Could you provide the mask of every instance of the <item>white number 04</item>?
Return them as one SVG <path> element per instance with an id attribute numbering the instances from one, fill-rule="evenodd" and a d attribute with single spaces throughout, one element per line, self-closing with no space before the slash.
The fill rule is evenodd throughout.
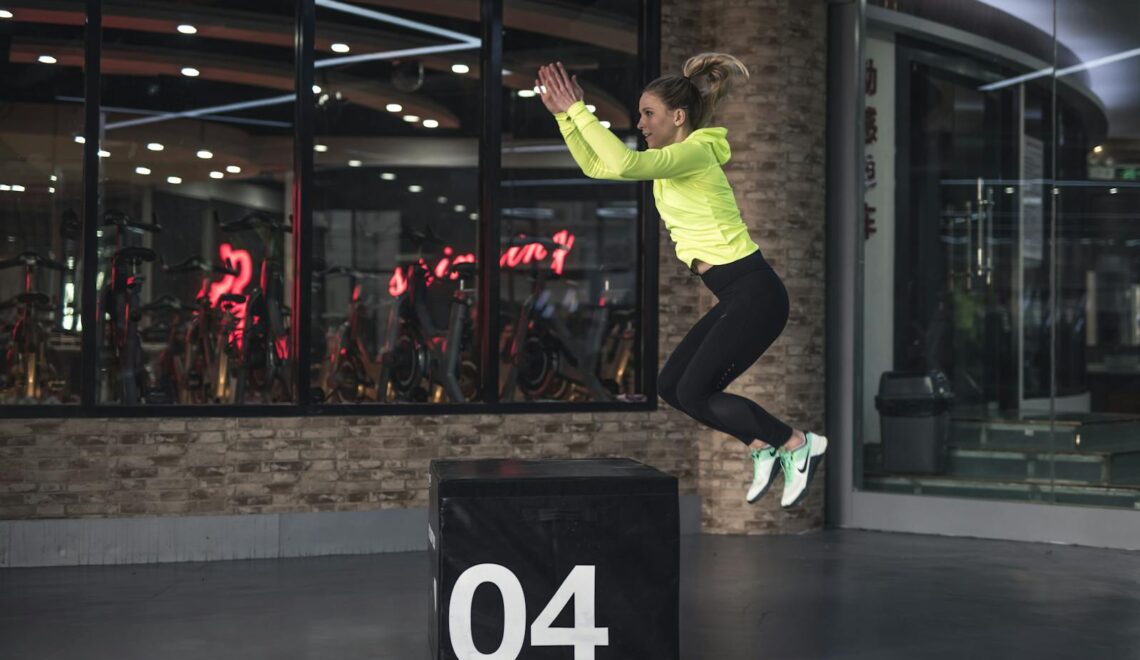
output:
<path id="1" fill-rule="evenodd" d="M 459 577 L 453 589 L 449 607 L 449 629 L 452 647 L 460 660 L 517 660 L 524 644 L 526 621 L 526 604 L 522 587 L 516 575 L 504 566 L 489 563 L 472 566 Z M 595 565 L 575 566 L 546 606 L 531 625 L 531 646 L 574 646 L 574 660 L 595 660 L 595 646 L 608 646 L 608 628 L 595 628 Z M 504 628 L 502 640 L 498 648 L 493 653 L 482 653 L 474 645 L 471 623 L 471 609 L 475 589 L 485 583 L 491 583 L 499 589 L 504 603 Z M 572 596 L 574 600 L 574 626 L 570 628 L 552 628 L 551 624 L 567 604 Z"/>

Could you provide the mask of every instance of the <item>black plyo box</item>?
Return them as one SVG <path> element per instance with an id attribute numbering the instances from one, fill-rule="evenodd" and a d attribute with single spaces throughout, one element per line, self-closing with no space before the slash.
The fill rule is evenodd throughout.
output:
<path id="1" fill-rule="evenodd" d="M 501 658 L 568 660 L 586 656 L 599 660 L 676 660 L 679 656 L 678 610 L 679 598 L 679 515 L 676 477 L 629 459 L 533 460 L 489 459 L 485 460 L 434 460 L 430 466 L 429 552 L 431 567 L 429 640 L 433 659 L 462 660 L 499 651 Z M 592 655 L 573 646 L 592 647 Z M 557 616 L 542 622 L 543 613 Z"/>

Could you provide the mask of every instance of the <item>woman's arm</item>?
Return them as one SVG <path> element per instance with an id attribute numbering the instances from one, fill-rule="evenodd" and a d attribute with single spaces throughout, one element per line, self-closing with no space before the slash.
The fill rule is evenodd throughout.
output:
<path id="1" fill-rule="evenodd" d="M 641 151 L 631 150 L 615 135 L 601 124 L 581 101 L 576 101 L 566 111 L 573 122 L 578 134 L 600 162 L 604 169 L 623 179 L 642 180 L 664 179 L 688 176 L 704 170 L 716 162 L 707 148 L 699 144 L 683 142 L 670 145 L 664 148 Z"/>
<path id="2" fill-rule="evenodd" d="M 560 132 L 570 151 L 573 158 L 587 177 L 598 179 L 625 180 L 627 179 L 607 169 L 590 146 L 583 138 L 577 129 L 573 120 L 565 113 L 560 112 L 555 115 Z"/>

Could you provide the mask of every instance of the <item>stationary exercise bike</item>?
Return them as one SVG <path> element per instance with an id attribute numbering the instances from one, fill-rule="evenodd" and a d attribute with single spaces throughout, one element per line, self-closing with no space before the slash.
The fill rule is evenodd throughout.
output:
<path id="1" fill-rule="evenodd" d="M 0 261 L 0 270 L 18 267 L 24 268 L 24 291 L 10 299 L 0 304 L 0 311 L 16 309 L 15 320 L 2 328 L 6 343 L 3 350 L 4 364 L 0 376 L 0 391 L 10 392 L 10 396 L 23 399 L 27 402 L 41 401 L 52 390 L 62 390 L 62 384 L 56 382 L 52 365 L 48 362 L 46 349 L 49 330 L 42 318 L 44 314 L 53 311 L 50 296 L 33 290 L 36 268 L 46 268 L 66 273 L 69 269 L 64 264 L 29 251 L 21 254 L 14 258 Z"/>

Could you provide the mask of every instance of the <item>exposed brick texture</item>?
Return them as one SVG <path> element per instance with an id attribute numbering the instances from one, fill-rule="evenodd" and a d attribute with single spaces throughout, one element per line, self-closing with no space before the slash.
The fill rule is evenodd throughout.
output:
<path id="1" fill-rule="evenodd" d="M 363 510 L 427 506 L 427 463 L 435 457 L 632 457 L 678 476 L 684 494 L 701 494 L 703 531 L 714 533 L 795 533 L 822 525 L 822 472 L 804 506 L 788 513 L 779 508 L 780 483 L 756 506 L 742 500 L 751 474 L 750 458 L 736 439 L 708 430 L 663 403 L 652 413 L 574 413 L 534 416 L 506 415 L 235 419 L 142 419 L 0 420 L 0 519 Z M 823 429 L 824 191 L 825 3 L 788 0 L 667 0 L 662 7 L 662 71 L 676 73 L 687 56 L 710 49 L 740 56 L 754 74 L 722 108 L 715 123 L 728 127 L 734 154 L 727 170 L 751 233 L 788 288 L 791 300 L 790 324 L 768 353 L 728 389 L 753 398 L 795 427 Z M 660 232 L 660 358 L 663 362 L 702 313 L 716 300 L 676 259 L 667 232 Z"/>

